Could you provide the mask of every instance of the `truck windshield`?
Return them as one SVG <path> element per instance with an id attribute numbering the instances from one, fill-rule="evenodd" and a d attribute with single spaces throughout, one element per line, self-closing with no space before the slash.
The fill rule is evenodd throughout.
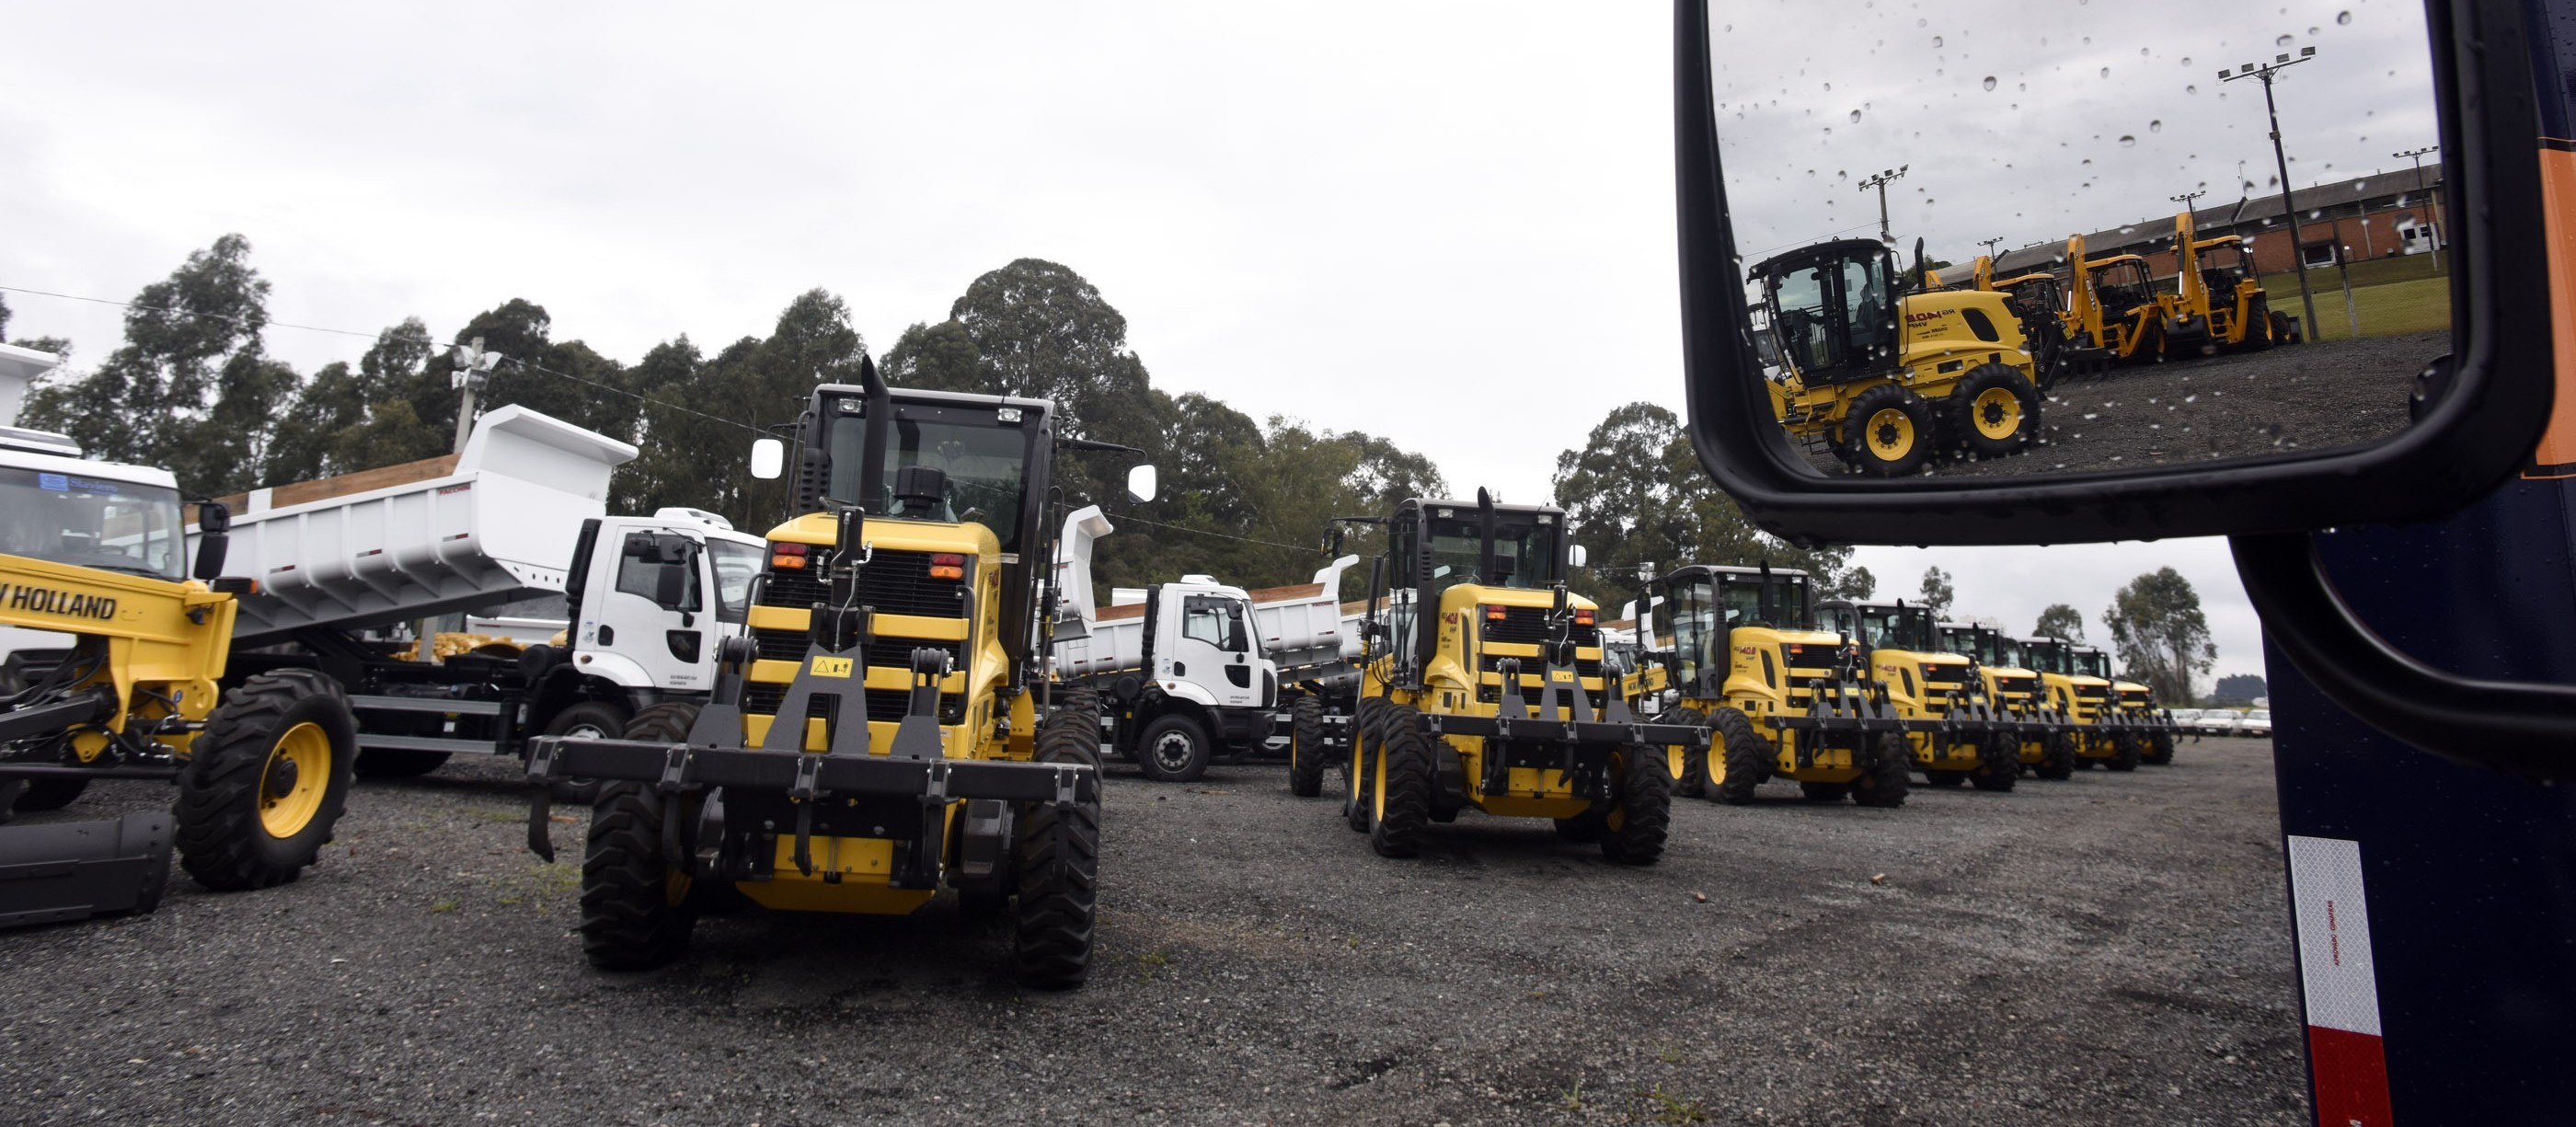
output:
<path id="1" fill-rule="evenodd" d="M 890 429 L 881 496 L 871 499 L 858 498 L 866 431 L 857 413 L 836 416 L 829 437 L 831 461 L 827 495 L 837 500 L 865 502 L 871 512 L 892 513 L 895 470 L 916 465 L 937 468 L 945 474 L 944 498 L 931 515 L 937 520 L 981 523 L 994 533 L 1004 554 L 1019 552 L 1019 526 L 1026 481 L 1027 435 L 1013 427 L 897 418 Z"/>
<path id="2" fill-rule="evenodd" d="M 1430 518 L 1429 524 L 1433 569 L 1448 568 L 1434 579 L 1435 588 L 1442 590 L 1457 583 L 1470 581 L 1492 586 L 1531 589 L 1551 587 L 1557 579 L 1556 526 L 1498 522 L 1495 545 L 1496 569 L 1501 575 L 1485 576 L 1481 565 L 1481 526 L 1471 513 L 1459 518 Z"/>
<path id="3" fill-rule="evenodd" d="M 707 546 L 715 580 L 719 621 L 730 624 L 745 623 L 752 580 L 760 573 L 766 554 L 764 546 L 710 539 Z"/>
<path id="4" fill-rule="evenodd" d="M 0 553 L 176 581 L 185 576 L 179 498 L 174 488 L 8 466 L 0 469 Z"/>

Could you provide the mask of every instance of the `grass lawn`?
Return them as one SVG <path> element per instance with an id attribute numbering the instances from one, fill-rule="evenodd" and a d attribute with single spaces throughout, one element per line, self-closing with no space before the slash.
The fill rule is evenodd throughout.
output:
<path id="1" fill-rule="evenodd" d="M 2352 299 L 2364 337 L 2398 335 L 2444 329 L 2450 325 L 2450 296 L 2448 275 L 2419 277 L 2412 280 L 2362 286 L 2362 266 L 2382 263 L 2355 264 Z M 2349 338 L 2343 294 L 2334 271 L 2310 271 L 2309 280 L 2316 304 L 2318 324 L 2310 326 L 2310 339 L 2323 341 Z M 2296 279 L 2285 274 L 2263 279 L 2271 308 L 2304 319 Z"/>

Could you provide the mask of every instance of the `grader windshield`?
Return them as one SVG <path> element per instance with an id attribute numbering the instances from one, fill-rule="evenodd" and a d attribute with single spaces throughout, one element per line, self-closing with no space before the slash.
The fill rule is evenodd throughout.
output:
<path id="1" fill-rule="evenodd" d="M 1428 527 L 1435 593 L 1462 582 L 1521 589 L 1550 588 L 1561 576 L 1557 513 L 1549 512 L 1496 510 L 1494 574 L 1487 575 L 1482 556 L 1482 533 L 1477 510 L 1470 506 L 1430 505 Z"/>
<path id="2" fill-rule="evenodd" d="M 0 467 L 0 553 L 175 581 L 185 576 L 177 490 L 163 486 L 18 467 Z"/>
<path id="3" fill-rule="evenodd" d="M 1752 266 L 1751 276 L 1761 287 L 1777 345 L 1784 359 L 1809 385 L 1860 378 L 1884 369 L 1892 359 L 1895 334 L 1893 267 L 1887 248 L 1872 240 L 1842 240 L 1805 248 Z"/>
<path id="4" fill-rule="evenodd" d="M 860 498 L 866 440 L 861 397 L 833 398 L 824 423 L 831 465 L 825 495 L 837 500 L 859 502 L 872 513 L 893 514 L 896 506 L 892 492 L 897 470 L 914 466 L 932 467 L 944 473 L 943 499 L 926 515 L 932 520 L 982 523 L 994 533 L 1004 554 L 1019 553 L 1033 432 L 1018 425 L 1018 412 L 985 404 L 898 404 L 883 460 L 884 483 L 877 498 Z"/>

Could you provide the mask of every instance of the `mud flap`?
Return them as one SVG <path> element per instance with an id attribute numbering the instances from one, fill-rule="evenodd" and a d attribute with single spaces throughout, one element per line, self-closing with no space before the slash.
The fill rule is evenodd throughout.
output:
<path id="1" fill-rule="evenodd" d="M 171 815 L 158 811 L 130 814 L 121 819 L 0 828 L 0 928 L 78 921 L 95 916 L 153 912 L 167 886 L 173 840 Z"/>

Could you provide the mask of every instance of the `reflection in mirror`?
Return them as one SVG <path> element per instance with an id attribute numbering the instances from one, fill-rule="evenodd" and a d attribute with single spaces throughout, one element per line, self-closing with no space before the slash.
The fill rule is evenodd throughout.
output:
<path id="1" fill-rule="evenodd" d="M 1732 228 L 1754 327 L 1749 346 L 1780 424 L 1818 472 L 1882 475 L 2113 472 L 2365 445 L 2404 429 L 2415 374 L 2452 349 L 2450 280 L 2428 42 L 2422 10 L 2386 0 L 2247 6 L 2215 0 L 2168 0 L 2143 21 L 2131 6 L 2036 0 L 1934 4 L 1887 0 L 1837 9 L 1832 34 L 1820 34 L 1813 6 L 1769 0 L 1713 0 L 1711 19 L 1717 128 Z"/>
<path id="2" fill-rule="evenodd" d="M 1127 491 L 1132 499 L 1138 502 L 1147 502 L 1153 500 L 1158 490 L 1157 471 L 1151 463 L 1131 467 L 1127 481 Z"/>
<path id="3" fill-rule="evenodd" d="M 772 480 L 782 476 L 784 460 L 784 448 L 780 440 L 773 438 L 756 439 L 751 452 L 750 470 L 753 477 L 762 480 Z"/>

